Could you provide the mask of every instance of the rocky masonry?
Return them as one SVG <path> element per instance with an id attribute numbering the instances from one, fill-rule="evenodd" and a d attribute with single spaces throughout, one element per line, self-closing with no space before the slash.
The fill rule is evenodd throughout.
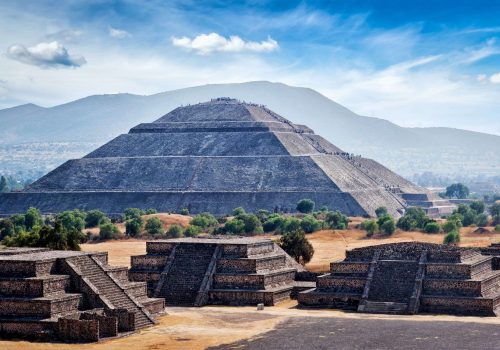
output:
<path id="1" fill-rule="evenodd" d="M 161 241 L 147 242 L 147 254 L 131 257 L 130 281 L 147 282 L 149 296 L 165 298 L 166 303 L 172 305 L 190 305 L 199 306 L 210 304 L 243 305 L 247 304 L 254 305 L 260 303 L 271 305 L 289 298 L 294 286 L 294 280 L 297 270 L 302 270 L 301 266 L 285 253 L 272 240 L 244 238 L 224 239 L 213 238 L 205 239 L 184 238 Z"/>
<path id="2" fill-rule="evenodd" d="M 140 124 L 81 159 L 70 160 L 34 183 L 21 192 L 0 194 L 0 215 L 7 215 L 25 211 L 31 205 L 46 213 L 54 213 L 77 208 L 84 210 L 98 209 L 109 214 L 121 214 L 128 207 L 153 208 L 163 212 L 177 212 L 186 207 L 192 213 L 209 212 L 222 215 L 230 213 L 233 208 L 241 206 L 252 212 L 262 209 L 273 211 L 294 211 L 299 199 L 310 198 L 316 202 L 317 207 L 326 206 L 331 210 L 339 210 L 348 215 L 374 215 L 377 207 L 384 206 L 396 217 L 408 206 L 420 206 L 434 216 L 450 213 L 453 207 L 449 202 L 435 198 L 428 191 L 409 182 L 373 160 L 354 156 L 333 145 L 305 126 L 294 124 L 264 107 L 221 97 L 205 103 L 177 108 L 152 123 Z"/>
<path id="3" fill-rule="evenodd" d="M 347 252 L 345 261 L 331 263 L 331 271 L 328 275 L 319 276 L 317 280 L 317 288 L 299 293 L 298 299 L 301 306 L 330 307 L 365 312 L 382 313 L 414 314 L 420 312 L 493 316 L 500 314 L 500 271 L 495 256 L 482 255 L 480 249 L 451 247 L 437 244 L 417 243 L 396 243 L 355 249 Z"/>
<path id="4" fill-rule="evenodd" d="M 89 253 L 66 251 L 53 251 L 45 249 L 14 248 L 0 251 L 0 336 L 5 337 L 22 337 L 34 340 L 58 340 L 68 342 L 93 342 L 105 337 L 117 336 L 121 333 L 133 331 L 154 324 L 153 315 L 164 311 L 164 299 L 151 299 L 147 297 L 146 283 L 128 281 L 127 268 L 113 267 L 107 265 L 107 253 Z"/>

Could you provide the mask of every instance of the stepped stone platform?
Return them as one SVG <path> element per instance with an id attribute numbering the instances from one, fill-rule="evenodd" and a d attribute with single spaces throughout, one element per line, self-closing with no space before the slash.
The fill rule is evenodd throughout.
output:
<path id="1" fill-rule="evenodd" d="M 345 260 L 331 263 L 331 273 L 317 277 L 317 288 L 299 293 L 298 298 L 300 306 L 317 307 L 327 307 L 373 313 L 414 314 L 421 312 L 466 315 L 499 316 L 500 312 L 500 272 L 495 256 L 482 255 L 480 249 L 452 247 L 446 245 L 410 242 L 378 245 L 347 251 Z"/>
<path id="2" fill-rule="evenodd" d="M 271 305 L 289 298 L 294 288 L 295 273 L 304 269 L 298 264 L 271 240 L 267 239 L 239 238 L 182 238 L 147 242 L 147 255 L 132 256 L 129 277 L 131 281 L 146 282 L 149 296 L 156 298 L 164 298 L 167 305 L 181 305 L 200 306 L 208 304 L 241 305 L 255 305 L 260 303 Z"/>
<path id="3" fill-rule="evenodd" d="M 26 338 L 32 340 L 56 340 L 66 342 L 94 342 L 106 337 L 113 337 L 128 333 L 155 323 L 153 315 L 164 311 L 164 300 L 147 298 L 146 283 L 129 282 L 127 268 L 115 267 L 107 265 L 107 253 L 97 253 L 66 251 L 55 251 L 42 248 L 11 248 L 0 251 L 0 338 Z"/>
<path id="4" fill-rule="evenodd" d="M 375 216 L 375 209 L 383 205 L 396 218 L 409 206 L 422 206 L 430 215 L 437 216 L 451 212 L 454 206 L 446 201 L 435 198 L 425 189 L 411 183 L 373 160 L 351 155 L 330 143 L 305 126 L 295 124 L 262 106 L 220 97 L 209 102 L 177 108 L 153 122 L 140 124 L 82 158 L 68 161 L 20 192 L 0 194 L 0 215 L 9 215 L 25 211 L 31 206 L 39 208 L 43 213 L 54 213 L 77 208 L 83 210 L 98 209 L 110 215 L 121 214 L 127 207 L 152 208 L 162 212 L 177 212 L 186 207 L 192 213 L 209 212 L 219 215 L 229 214 L 233 208 L 242 206 L 251 213 L 263 208 L 272 211 L 294 211 L 299 200 L 306 198 L 314 200 L 318 208 L 324 206 L 351 216 Z"/>

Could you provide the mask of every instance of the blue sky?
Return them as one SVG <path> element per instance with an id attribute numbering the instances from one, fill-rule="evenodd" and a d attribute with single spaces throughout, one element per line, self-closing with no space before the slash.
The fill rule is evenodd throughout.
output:
<path id="1" fill-rule="evenodd" d="M 44 1 L 0 1 L 0 109 L 28 102 L 51 106 L 93 94 L 125 92 L 147 94 L 202 84 L 266 80 L 313 88 L 358 113 L 387 119 L 404 126 L 448 126 L 500 134 L 500 0 L 452 1 L 266 1 L 231 2 L 225 1 Z"/>

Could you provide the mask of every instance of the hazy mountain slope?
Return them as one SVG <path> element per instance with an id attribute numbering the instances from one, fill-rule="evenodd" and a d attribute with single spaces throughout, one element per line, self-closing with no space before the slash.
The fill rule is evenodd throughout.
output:
<path id="1" fill-rule="evenodd" d="M 225 96 L 263 104 L 294 122 L 307 125 L 334 144 L 347 151 L 373 158 L 405 175 L 425 171 L 433 171 L 439 173 L 450 173 L 464 169 L 484 173 L 500 173 L 500 136 L 446 128 L 404 128 L 382 119 L 360 116 L 311 89 L 292 87 L 280 83 L 258 82 L 238 84 L 208 85 L 171 91 L 148 96 L 124 94 L 91 96 L 51 108 L 44 108 L 32 105 L 24 105 L 0 111 L 0 123 L 4 126 L 0 131 L 0 143 L 49 142 L 94 142 L 103 143 L 124 132 L 140 122 L 153 121 L 179 105 L 206 101 L 211 98 Z M 82 149 L 82 154 L 90 150 Z"/>

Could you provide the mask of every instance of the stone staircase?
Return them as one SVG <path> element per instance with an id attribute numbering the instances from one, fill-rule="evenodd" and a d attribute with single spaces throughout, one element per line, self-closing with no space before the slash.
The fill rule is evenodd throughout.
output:
<path id="1" fill-rule="evenodd" d="M 70 259 L 70 263 L 74 265 L 81 273 L 83 277 L 87 278 L 90 283 L 96 288 L 100 296 L 105 298 L 109 306 L 118 309 L 124 309 L 135 314 L 135 329 L 140 329 L 155 323 L 151 316 L 136 300 L 128 294 L 120 284 L 105 271 L 101 264 L 94 258 L 91 256 L 83 255 L 78 257 Z"/>
<path id="2" fill-rule="evenodd" d="M 164 298 L 168 304 L 201 306 L 205 304 L 254 305 L 260 303 L 271 305 L 289 298 L 294 286 L 294 279 L 298 266 L 280 249 L 276 248 L 275 243 L 270 240 L 243 238 L 219 238 L 193 239 L 186 238 L 163 241 L 147 242 L 147 255 L 132 257 L 132 266 L 128 274 L 132 281 L 147 282 L 149 294 Z"/>

